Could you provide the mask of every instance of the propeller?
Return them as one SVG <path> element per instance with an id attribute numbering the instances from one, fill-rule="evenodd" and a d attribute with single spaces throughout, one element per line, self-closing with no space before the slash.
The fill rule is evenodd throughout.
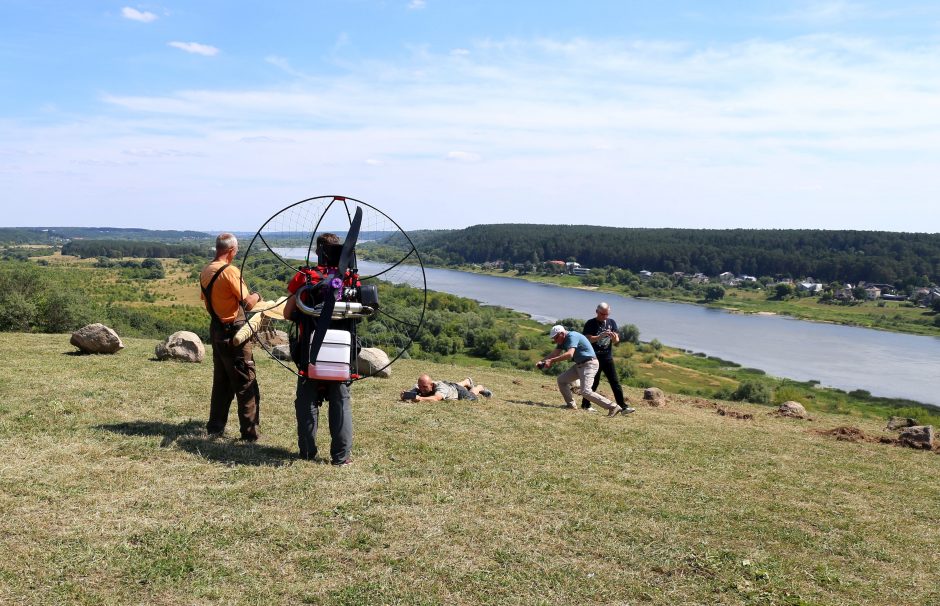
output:
<path id="1" fill-rule="evenodd" d="M 339 279 L 339 287 L 335 286 L 332 280 L 326 287 L 325 298 L 310 345 L 309 356 L 310 363 L 315 363 L 328 329 L 332 321 L 332 317 L 337 297 L 337 288 L 341 296 L 343 291 L 347 272 L 353 269 L 352 263 L 355 259 L 354 250 L 359 233 L 362 220 L 362 207 L 357 208 L 343 245 L 337 270 L 338 274 L 335 279 Z"/>

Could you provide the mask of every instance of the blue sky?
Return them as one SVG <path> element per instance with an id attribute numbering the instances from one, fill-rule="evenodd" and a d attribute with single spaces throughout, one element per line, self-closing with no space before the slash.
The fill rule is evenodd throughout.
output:
<path id="1" fill-rule="evenodd" d="M 386 212 L 406 229 L 449 228 L 492 222 L 573 223 L 644 227 L 877 229 L 940 233 L 940 3 L 827 1 L 729 2 L 350 0 L 291 2 L 72 2 L 0 0 L 0 183 L 5 225 L 101 225 L 126 227 L 254 230 L 279 208 L 307 197 L 337 193 L 364 200 Z"/>

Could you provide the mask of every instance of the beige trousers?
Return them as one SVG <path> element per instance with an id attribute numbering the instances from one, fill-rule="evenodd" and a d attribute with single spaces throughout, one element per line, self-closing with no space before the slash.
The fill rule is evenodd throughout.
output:
<path id="1" fill-rule="evenodd" d="M 575 406 L 574 399 L 571 389 L 571 385 L 576 379 L 580 379 L 581 393 L 583 398 L 604 408 L 610 410 L 616 406 L 612 401 L 593 391 L 591 387 L 594 383 L 594 379 L 598 372 L 599 364 L 595 357 L 584 363 L 577 363 L 557 377 L 558 385 L 566 404 L 571 407 Z"/>

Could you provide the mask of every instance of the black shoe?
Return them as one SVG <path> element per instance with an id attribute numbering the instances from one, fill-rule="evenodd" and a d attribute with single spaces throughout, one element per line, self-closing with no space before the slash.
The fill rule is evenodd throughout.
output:
<path id="1" fill-rule="evenodd" d="M 480 391 L 480 395 L 481 395 L 486 398 L 490 398 L 493 394 L 491 390 L 485 388 Z"/>

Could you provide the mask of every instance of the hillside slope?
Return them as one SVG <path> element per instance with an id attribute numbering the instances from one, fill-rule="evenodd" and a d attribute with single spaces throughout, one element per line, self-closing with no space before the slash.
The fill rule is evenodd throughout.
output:
<path id="1" fill-rule="evenodd" d="M 259 446 L 207 439 L 203 433 L 212 363 L 193 365 L 151 361 L 155 341 L 126 339 L 127 349 L 114 356 L 69 356 L 68 335 L 35 335 L 0 333 L 0 357 L 8 368 L 0 380 L 0 507 L 7 531 L 0 535 L 0 603 L 159 604 L 919 604 L 940 602 L 940 556 L 934 547 L 940 520 L 939 456 L 875 443 L 843 443 L 818 432 L 849 423 L 877 436 L 878 422 L 819 414 L 812 422 L 776 418 L 763 407 L 720 403 L 753 419 L 716 414 L 715 402 L 673 396 L 664 410 L 643 407 L 631 417 L 611 419 L 562 409 L 550 376 L 475 368 L 473 378 L 491 387 L 497 396 L 479 404 L 402 404 L 396 398 L 425 367 L 433 376 L 457 380 L 468 373 L 458 366 L 396 362 L 391 380 L 373 379 L 354 384 L 355 462 L 347 468 L 296 461 L 292 376 L 269 360 L 259 360 L 263 438 Z M 228 435 L 238 435 L 233 413 Z M 329 445 L 324 425 L 320 447 Z"/>

